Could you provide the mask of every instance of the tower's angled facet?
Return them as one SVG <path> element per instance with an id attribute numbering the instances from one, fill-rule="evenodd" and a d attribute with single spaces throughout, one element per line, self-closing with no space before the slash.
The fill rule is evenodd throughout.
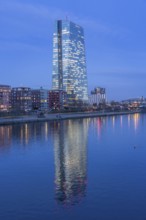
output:
<path id="1" fill-rule="evenodd" d="M 83 28 L 78 25 L 66 20 L 65 21 L 59 20 L 55 22 L 55 29 L 53 39 L 53 71 L 52 88 L 55 89 L 61 89 L 66 91 L 68 97 L 69 103 L 73 104 L 76 103 L 80 102 L 85 103 L 88 101 L 87 80 L 86 65 L 85 53 L 84 34 Z"/>

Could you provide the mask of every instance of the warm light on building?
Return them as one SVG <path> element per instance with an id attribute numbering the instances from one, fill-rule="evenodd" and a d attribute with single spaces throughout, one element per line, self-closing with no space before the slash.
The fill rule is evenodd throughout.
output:
<path id="1" fill-rule="evenodd" d="M 32 92 L 32 108 L 33 110 L 37 110 L 45 112 L 48 111 L 48 90 L 41 88 L 39 89 L 33 89 Z"/>
<path id="2" fill-rule="evenodd" d="M 27 112 L 32 110 L 32 104 L 31 89 L 27 87 L 15 87 L 17 88 L 12 88 L 11 94 L 11 98 L 12 110 L 15 111 L 22 111 Z"/>
<path id="3" fill-rule="evenodd" d="M 59 110 L 64 108 L 66 104 L 66 92 L 62 90 L 49 90 L 49 95 L 48 102 L 50 111 L 51 110 Z"/>
<path id="4" fill-rule="evenodd" d="M 0 85 L 0 111 L 9 111 L 11 106 L 10 103 L 10 99 L 11 87 L 7 85 Z"/>

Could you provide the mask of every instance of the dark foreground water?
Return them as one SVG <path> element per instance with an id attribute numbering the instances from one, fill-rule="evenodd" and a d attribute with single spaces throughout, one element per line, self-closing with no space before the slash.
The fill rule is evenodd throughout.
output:
<path id="1" fill-rule="evenodd" d="M 0 126 L 0 220 L 76 220 L 81 219 L 88 220 L 146 220 L 146 115 L 142 114 L 129 115 L 121 116 L 71 120 L 52 122 L 5 126 Z"/>

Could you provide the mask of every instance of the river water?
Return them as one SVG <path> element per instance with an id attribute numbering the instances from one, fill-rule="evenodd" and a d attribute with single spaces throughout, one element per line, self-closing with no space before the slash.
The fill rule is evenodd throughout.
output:
<path id="1" fill-rule="evenodd" d="M 146 211 L 145 207 L 146 203 L 146 114 L 134 114 L 132 115 L 117 116 L 55 121 L 49 122 L 24 124 L 5 126 L 0 126 L 0 220 L 71 220 L 75 219 L 94 220 L 146 220 Z"/>

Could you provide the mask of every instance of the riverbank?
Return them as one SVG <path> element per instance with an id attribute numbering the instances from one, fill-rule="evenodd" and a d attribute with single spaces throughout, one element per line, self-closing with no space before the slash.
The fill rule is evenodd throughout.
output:
<path id="1" fill-rule="evenodd" d="M 128 111 L 124 112 L 89 112 L 71 113 L 63 113 L 51 114 L 47 114 L 43 117 L 42 118 L 38 118 L 37 115 L 25 116 L 14 117 L 0 118 L 0 125 L 6 125 L 22 123 L 42 122 L 46 121 L 59 120 L 73 119 L 86 118 L 96 117 L 109 116 L 123 115 L 127 114 L 131 114 L 140 113 L 137 111 Z"/>

